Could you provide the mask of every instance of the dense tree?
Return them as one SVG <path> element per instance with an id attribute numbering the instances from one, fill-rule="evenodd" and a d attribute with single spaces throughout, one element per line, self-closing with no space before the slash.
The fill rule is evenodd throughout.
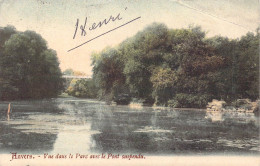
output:
<path id="1" fill-rule="evenodd" d="M 155 104 L 161 104 L 166 105 L 168 104 L 168 100 L 173 98 L 176 93 L 177 89 L 176 90 L 177 76 L 177 72 L 172 70 L 169 68 L 163 68 L 159 67 L 155 69 L 154 70 L 151 77 L 151 81 L 153 84 L 153 96 L 155 100 Z"/>
<path id="2" fill-rule="evenodd" d="M 238 85 L 239 94 L 238 98 L 244 97 L 246 98 L 257 99 L 259 96 L 259 88 L 258 90 L 259 84 L 259 37 L 259 32 L 257 32 L 257 35 L 252 34 L 254 33 L 249 33 L 245 36 L 242 37 L 238 44 L 239 46 L 238 68 L 238 70 L 239 74 L 237 79 Z"/>
<path id="3" fill-rule="evenodd" d="M 154 23 L 146 28 L 141 32 L 137 33 L 134 37 L 127 42 L 123 43 L 118 47 L 125 61 L 125 64 L 123 72 L 126 78 L 126 83 L 130 90 L 132 96 L 138 99 L 143 99 L 145 103 L 151 104 L 154 102 L 154 98 L 152 96 L 152 92 L 153 86 L 150 78 L 155 67 L 163 63 L 163 56 L 165 53 L 165 43 L 167 40 L 168 31 L 166 25 Z"/>
<path id="4" fill-rule="evenodd" d="M 136 98 L 149 103 L 154 103 L 160 105 L 179 107 L 203 107 L 214 98 L 230 101 L 240 98 L 249 98 L 254 100 L 258 98 L 259 64 L 259 58 L 258 54 L 259 50 L 259 33 L 255 34 L 249 33 L 240 39 L 232 40 L 219 36 L 211 38 L 206 38 L 206 33 L 199 27 L 190 27 L 187 29 L 168 29 L 165 25 L 156 23 L 147 27 L 142 31 L 121 43 L 118 47 L 104 50 L 100 53 L 93 54 L 93 75 L 102 95 L 109 94 L 112 101 L 115 97 L 115 91 L 120 94 L 125 93 L 129 93 L 131 97 Z"/>
<path id="5" fill-rule="evenodd" d="M 92 56 L 92 60 L 94 65 L 93 70 L 93 78 L 96 83 L 99 90 L 98 91 L 98 96 L 100 99 L 104 99 L 108 102 L 112 101 L 116 97 L 121 94 L 128 93 L 128 89 L 126 85 L 125 84 L 125 77 L 123 73 L 124 61 L 124 60 L 121 56 L 118 50 L 109 48 L 107 48 L 99 54 L 95 54 Z"/>
<path id="6" fill-rule="evenodd" d="M 67 69 L 61 73 L 64 75 L 66 75 L 70 76 L 74 75 L 74 73 L 73 69 L 69 68 L 70 69 Z"/>
<path id="7" fill-rule="evenodd" d="M 257 31 L 255 36 L 253 33 L 249 33 L 244 36 L 242 36 L 240 40 L 236 39 L 237 40 L 229 40 L 228 38 L 224 38 L 219 36 L 211 38 L 208 41 L 215 49 L 216 54 L 220 56 L 224 59 L 224 66 L 216 71 L 219 77 L 218 83 L 217 90 L 222 99 L 230 102 L 236 99 L 243 98 L 248 98 L 254 100 L 259 97 L 259 86 L 258 88 L 259 82 L 259 32 Z"/>
<path id="8" fill-rule="evenodd" d="M 61 70 L 60 72 L 57 56 L 55 51 L 47 48 L 47 44 L 45 40 L 38 34 L 32 31 L 16 32 L 8 27 L 2 29 L 0 35 L 3 35 L 5 37 L 0 36 L 1 39 L 5 39 L 5 41 L 1 41 L 2 47 L 1 45 L 0 66 L 0 99 L 14 99 L 35 98 L 52 97 L 57 95 L 62 88 Z"/>
<path id="9" fill-rule="evenodd" d="M 98 91 L 94 82 L 92 79 L 83 79 L 79 80 L 73 79 L 70 84 L 70 85 L 66 91 L 69 95 L 77 97 L 86 98 L 96 98 L 97 96 L 97 91 Z"/>

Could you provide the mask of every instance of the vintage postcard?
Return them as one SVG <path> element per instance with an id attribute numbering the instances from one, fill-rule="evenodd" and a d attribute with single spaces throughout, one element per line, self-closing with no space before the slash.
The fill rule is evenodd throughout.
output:
<path id="1" fill-rule="evenodd" d="M 260 166 L 260 147 L 259 88 L 259 1 L 254 0 L 82 0 L 0 0 L 0 166 L 87 165 L 174 165 L 211 166 L 215 165 L 236 166 Z"/>

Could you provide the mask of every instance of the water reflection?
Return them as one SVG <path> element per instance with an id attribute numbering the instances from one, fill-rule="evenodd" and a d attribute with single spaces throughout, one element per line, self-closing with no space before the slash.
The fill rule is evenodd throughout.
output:
<path id="1" fill-rule="evenodd" d="M 212 121 L 213 122 L 231 121 L 235 121 L 237 123 L 246 123 L 244 124 L 250 123 L 254 123 L 254 124 L 259 126 L 259 118 L 254 115 L 254 113 L 242 112 L 230 112 L 212 111 L 207 111 L 206 114 L 205 119 L 208 119 Z"/>
<path id="2" fill-rule="evenodd" d="M 7 121 L 10 121 L 10 116 L 11 115 L 7 114 Z"/>
<path id="3" fill-rule="evenodd" d="M 259 152 L 259 118 L 249 113 L 214 112 L 173 110 L 145 107 L 109 106 L 97 101 L 72 98 L 57 98 L 59 99 L 32 101 L 18 101 L 13 103 L 13 112 L 10 117 L 6 117 L 6 103 L 0 103 L 0 153 L 14 151 L 44 153 L 89 153 L 93 152 L 102 153 L 109 152 L 161 154 L 192 153 L 200 154 L 217 153 L 254 153 Z"/>
<path id="4" fill-rule="evenodd" d="M 100 133 L 101 132 L 91 130 L 91 124 L 85 124 L 83 125 L 64 126 L 59 132 L 57 136 L 57 138 L 53 146 L 52 154 L 63 153 L 63 154 L 76 153 L 86 153 L 91 152 L 91 149 L 95 147 L 95 140 L 92 139 L 92 135 Z"/>
<path id="5" fill-rule="evenodd" d="M 223 113 L 218 111 L 214 111 L 216 112 L 207 112 L 205 117 L 206 119 L 210 119 L 212 122 L 216 122 L 220 121 L 220 122 L 224 120 L 223 115 Z"/>

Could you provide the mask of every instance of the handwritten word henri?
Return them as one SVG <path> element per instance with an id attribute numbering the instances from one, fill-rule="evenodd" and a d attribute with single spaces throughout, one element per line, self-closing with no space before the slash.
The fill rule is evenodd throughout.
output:
<path id="1" fill-rule="evenodd" d="M 121 20 L 122 18 L 120 17 L 120 13 L 117 13 L 119 14 L 115 17 L 114 17 L 111 15 L 107 21 L 107 19 L 103 19 L 105 20 L 98 22 L 100 23 L 96 23 L 94 22 L 91 27 L 87 28 L 87 29 L 91 31 L 91 30 L 95 30 L 97 28 L 107 24 L 111 21 Z M 81 36 L 86 36 L 87 32 L 86 32 L 87 16 L 85 19 L 84 25 L 81 25 L 80 28 L 81 32 Z M 79 23 L 79 19 L 77 19 L 75 32 L 73 38 L 74 39 L 75 39 L 78 29 Z"/>
<path id="2" fill-rule="evenodd" d="M 95 22 L 89 25 L 92 25 L 90 26 L 87 25 L 88 19 L 88 17 L 85 18 L 84 24 L 80 25 L 79 24 L 79 19 L 77 19 L 75 26 L 75 31 L 73 37 L 74 40 L 79 32 L 81 36 L 85 36 L 87 35 L 87 31 L 92 31 L 96 29 L 106 25 L 110 23 L 111 22 L 119 21 L 123 19 L 120 14 L 119 12 L 116 16 L 112 16 L 112 14 L 110 17 L 98 22 Z M 136 20 L 141 18 L 141 16 L 138 17 L 133 19 L 123 24 L 101 34 L 79 45 L 73 48 L 68 50 L 68 52 L 69 52 L 88 43 L 89 42 L 98 38 L 113 31 L 126 25 Z M 127 10 L 127 8 L 124 9 Z"/>

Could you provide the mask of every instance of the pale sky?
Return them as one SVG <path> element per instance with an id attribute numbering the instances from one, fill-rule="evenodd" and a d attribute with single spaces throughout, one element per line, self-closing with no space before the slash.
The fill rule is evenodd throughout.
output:
<path id="1" fill-rule="evenodd" d="M 108 46 L 115 46 L 127 38 L 134 35 L 148 25 L 154 22 L 167 24 L 168 28 L 186 28 L 190 25 L 200 25 L 202 29 L 208 32 L 206 36 L 210 37 L 216 35 L 226 36 L 232 38 L 238 38 L 250 31 L 254 32 L 259 24 L 259 0 L 55 0 L 0 0 L 0 26 L 13 25 L 19 31 L 32 30 L 40 34 L 48 43 L 49 48 L 56 50 L 60 62 L 60 66 L 62 70 L 69 68 L 84 72 L 89 75 L 92 73 L 91 62 L 90 58 L 93 51 L 97 52 Z M 80 26 L 74 40 L 73 37 L 77 19 L 79 19 L 79 26 L 83 24 L 87 16 L 86 29 L 92 26 L 93 22 L 97 23 L 105 19 L 109 19 L 110 15 L 116 17 L 119 12 L 122 19 L 114 22 L 110 22 L 106 25 L 91 31 L 87 30 L 87 36 L 80 36 Z M 68 50 L 101 34 L 137 18 L 141 18 L 96 39 L 74 50 L 68 52 Z"/>

